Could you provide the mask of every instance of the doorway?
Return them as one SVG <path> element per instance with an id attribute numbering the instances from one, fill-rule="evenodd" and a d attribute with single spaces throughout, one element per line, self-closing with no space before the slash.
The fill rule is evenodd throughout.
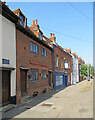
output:
<path id="1" fill-rule="evenodd" d="M 49 72 L 48 75 L 49 86 L 51 86 L 51 81 L 52 83 L 51 76 L 51 72 Z"/>
<path id="2" fill-rule="evenodd" d="M 27 71 L 25 70 L 20 70 L 20 75 L 21 75 L 20 79 L 21 89 L 21 93 L 22 95 L 26 93 L 26 89 L 27 79 Z"/>
<path id="3" fill-rule="evenodd" d="M 5 105 L 10 103 L 10 71 L 6 70 L 3 70 L 2 73 L 2 105 Z"/>

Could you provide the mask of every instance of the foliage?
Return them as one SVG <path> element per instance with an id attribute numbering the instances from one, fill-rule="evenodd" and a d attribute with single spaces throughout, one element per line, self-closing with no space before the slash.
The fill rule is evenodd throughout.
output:
<path id="1" fill-rule="evenodd" d="M 86 77 L 87 75 L 93 76 L 94 74 L 94 67 L 90 65 L 92 64 L 86 65 L 88 64 L 82 64 L 81 67 L 81 77 Z M 88 72 L 88 70 L 89 70 L 89 71 Z M 90 74 L 88 74 L 88 73 L 89 73 Z"/>

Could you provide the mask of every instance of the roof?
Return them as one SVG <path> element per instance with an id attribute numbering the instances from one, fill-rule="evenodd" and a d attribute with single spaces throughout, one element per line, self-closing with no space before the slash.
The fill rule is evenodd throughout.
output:
<path id="1" fill-rule="evenodd" d="M 77 54 L 75 53 L 70 53 L 74 56 Z"/>
<path id="2" fill-rule="evenodd" d="M 25 28 L 18 23 L 16 26 L 17 29 L 22 32 L 26 35 L 31 38 L 35 41 L 41 44 L 51 50 L 54 50 L 47 44 L 48 43 L 43 40 L 41 40 L 28 28 L 30 27 L 27 27 Z"/>
<path id="3" fill-rule="evenodd" d="M 18 13 L 22 14 L 25 18 L 25 16 L 20 9 L 21 8 L 17 8 L 19 9 L 13 10 L 13 13 L 17 15 Z"/>
<path id="4" fill-rule="evenodd" d="M 0 14 L 1 14 L 6 18 L 12 22 L 16 24 L 17 23 L 19 18 L 9 9 L 7 5 L 6 5 L 2 2 L 0 0 Z"/>

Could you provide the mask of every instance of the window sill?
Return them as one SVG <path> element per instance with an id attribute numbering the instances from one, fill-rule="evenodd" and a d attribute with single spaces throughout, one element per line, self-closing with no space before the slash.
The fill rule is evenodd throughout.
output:
<path id="1" fill-rule="evenodd" d="M 44 80 L 48 80 L 46 79 L 41 79 Z"/>
<path id="2" fill-rule="evenodd" d="M 38 56 L 38 53 L 32 52 L 32 51 L 30 52 Z"/>
<path id="3" fill-rule="evenodd" d="M 41 55 L 43 58 L 47 58 L 45 56 Z"/>
<path id="4" fill-rule="evenodd" d="M 31 82 L 37 82 L 39 80 L 31 80 Z"/>

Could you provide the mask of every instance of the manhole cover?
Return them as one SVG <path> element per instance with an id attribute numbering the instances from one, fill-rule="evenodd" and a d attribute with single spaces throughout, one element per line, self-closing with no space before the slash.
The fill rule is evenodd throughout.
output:
<path id="1" fill-rule="evenodd" d="M 61 98 L 57 96 L 55 97 L 53 98 Z"/>
<path id="2" fill-rule="evenodd" d="M 80 109 L 79 112 L 87 112 L 89 110 L 85 109 Z"/>
<path id="3" fill-rule="evenodd" d="M 32 107 L 28 106 L 24 106 L 25 109 L 30 109 Z"/>
<path id="4" fill-rule="evenodd" d="M 51 103 L 44 103 L 40 106 L 43 106 L 52 107 L 53 104 Z"/>

